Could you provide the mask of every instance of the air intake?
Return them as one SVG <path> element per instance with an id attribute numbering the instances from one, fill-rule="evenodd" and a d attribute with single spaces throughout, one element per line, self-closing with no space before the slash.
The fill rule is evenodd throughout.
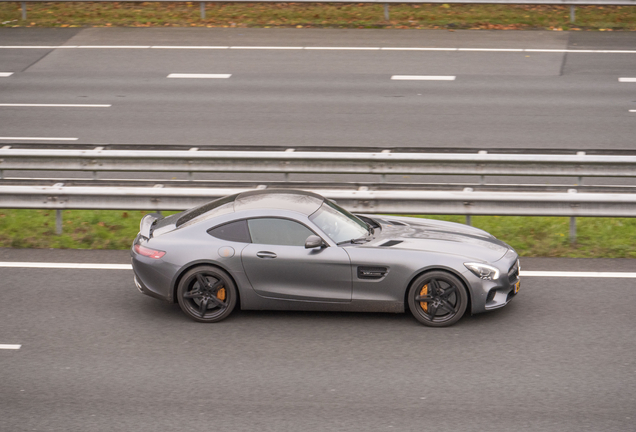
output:
<path id="1" fill-rule="evenodd" d="M 379 246 L 384 247 L 389 247 L 394 246 L 398 244 L 402 243 L 402 241 L 394 240 L 390 240 L 384 243 L 379 245 Z"/>
<path id="2" fill-rule="evenodd" d="M 407 224 L 403 223 L 403 222 L 391 220 L 387 220 L 390 224 L 402 226 L 407 226 Z"/>

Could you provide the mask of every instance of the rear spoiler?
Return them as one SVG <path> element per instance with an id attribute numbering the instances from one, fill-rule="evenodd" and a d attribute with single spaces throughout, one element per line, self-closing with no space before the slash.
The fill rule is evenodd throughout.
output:
<path id="1" fill-rule="evenodd" d="M 159 219 L 155 215 L 147 214 L 141 219 L 140 226 L 140 235 L 146 239 L 150 239 L 152 234 L 152 225 Z"/>

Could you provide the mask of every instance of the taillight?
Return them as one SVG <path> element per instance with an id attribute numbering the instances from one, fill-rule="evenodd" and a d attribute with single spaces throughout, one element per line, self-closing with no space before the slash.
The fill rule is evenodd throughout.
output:
<path id="1" fill-rule="evenodd" d="M 165 255 L 165 252 L 163 251 L 154 250 L 146 247 L 139 244 L 135 244 L 134 247 L 135 252 L 136 252 L 144 256 L 151 257 L 149 258 L 159 259 Z"/>

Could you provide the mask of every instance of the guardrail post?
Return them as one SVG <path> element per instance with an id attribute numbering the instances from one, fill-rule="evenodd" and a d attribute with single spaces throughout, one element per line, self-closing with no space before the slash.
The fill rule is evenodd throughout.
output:
<path id="1" fill-rule="evenodd" d="M 570 8 L 570 22 L 573 23 L 575 22 L 575 5 L 571 5 Z"/>
<path id="2" fill-rule="evenodd" d="M 577 229 L 576 226 L 576 217 L 570 217 L 570 225 L 569 236 L 571 246 L 576 244 Z"/>
<path id="3" fill-rule="evenodd" d="M 389 21 L 389 5 L 390 4 L 386 3 L 384 5 L 384 17 L 386 21 Z"/>
<path id="4" fill-rule="evenodd" d="M 56 209 L 56 231 L 55 231 L 57 235 L 61 235 L 62 233 L 63 227 L 63 223 L 62 210 L 60 209 Z"/>
<path id="5" fill-rule="evenodd" d="M 466 215 L 466 225 L 471 226 L 472 226 L 472 220 L 471 215 Z"/>
<path id="6" fill-rule="evenodd" d="M 27 15 L 26 2 L 24 1 L 21 2 L 22 20 L 26 20 L 27 19 Z"/>
<path id="7" fill-rule="evenodd" d="M 200 5 L 200 9 L 201 19 L 205 19 L 206 18 L 205 11 L 206 4 L 205 2 L 201 2 Z"/>

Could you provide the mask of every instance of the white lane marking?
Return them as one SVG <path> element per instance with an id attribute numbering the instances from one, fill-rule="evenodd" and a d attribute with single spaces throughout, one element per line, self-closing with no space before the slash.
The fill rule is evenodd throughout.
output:
<path id="1" fill-rule="evenodd" d="M 21 348 L 21 345 L 17 344 L 0 344 L 0 349 L 12 350 L 16 350 Z"/>
<path id="2" fill-rule="evenodd" d="M 113 46 L 105 45 L 80 45 L 82 46 L 78 46 L 75 48 L 88 49 L 147 49 L 151 47 L 149 46 L 139 46 L 129 45 L 131 46 L 125 45 L 111 45 Z"/>
<path id="3" fill-rule="evenodd" d="M 0 262 L 0 268 L 31 268 L 54 269 L 87 269 L 110 270 L 132 270 L 132 264 L 112 264 L 90 263 L 63 263 L 41 262 Z M 561 277 L 584 278 L 636 278 L 636 272 L 589 272 L 567 271 L 521 271 L 520 277 Z"/>
<path id="4" fill-rule="evenodd" d="M 154 49 L 186 49 L 184 50 L 193 49 L 202 49 L 207 50 L 224 49 L 228 49 L 231 47 L 227 46 L 152 46 L 149 48 Z"/>
<path id="5" fill-rule="evenodd" d="M 0 72 L 0 77 L 8 77 L 12 75 L 13 75 L 14 72 Z"/>
<path id="6" fill-rule="evenodd" d="M 79 139 L 77 138 L 63 138 L 43 137 L 0 137 L 0 140 L 22 140 L 43 141 L 75 141 Z"/>
<path id="7" fill-rule="evenodd" d="M 29 104 L 21 103 L 23 104 L 13 103 L 0 103 L 0 107 L 81 107 L 92 108 L 111 107 L 111 104 Z"/>
<path id="8" fill-rule="evenodd" d="M 636 82 L 636 77 L 622 77 L 617 79 L 619 80 L 617 81 L 622 82 Z"/>
<path id="9" fill-rule="evenodd" d="M 636 113 L 636 109 L 632 110 L 629 110 L 629 112 L 631 112 Z"/>
<path id="10" fill-rule="evenodd" d="M 0 262 L 0 267 L 11 268 L 29 268 L 62 269 L 89 269 L 112 270 L 128 270 L 132 269 L 132 264 L 112 264 L 90 263 L 62 263 L 40 262 Z"/>
<path id="11" fill-rule="evenodd" d="M 299 46 L 295 47 L 285 46 L 147 46 L 121 45 L 117 46 L 99 45 L 83 45 L 79 46 L 64 45 L 60 46 L 0 46 L 0 49 L 190 49 L 238 49 L 247 50 L 252 49 L 257 50 L 261 49 L 280 50 L 354 50 L 358 51 L 375 50 L 400 51 L 438 51 L 491 52 L 524 52 L 547 53 L 604 53 L 627 54 L 636 54 L 636 50 L 594 50 L 564 49 L 500 48 L 449 48 L 427 47 L 346 47 L 342 46 L 324 47 L 313 47 Z"/>
<path id="12" fill-rule="evenodd" d="M 393 75 L 390 80 L 432 80 L 451 81 L 455 80 L 457 76 L 435 76 L 415 75 Z"/>
<path id="13" fill-rule="evenodd" d="M 303 47 L 307 50 L 366 50 L 379 50 L 382 48 L 378 47 Z"/>
<path id="14" fill-rule="evenodd" d="M 305 48 L 301 46 L 231 46 L 230 49 L 251 50 L 249 49 L 264 50 L 300 50 Z"/>
<path id="15" fill-rule="evenodd" d="M 230 78 L 232 74 L 190 74 L 176 73 L 172 73 L 167 76 L 167 78 L 192 78 L 215 79 L 223 79 Z"/>
<path id="16" fill-rule="evenodd" d="M 465 51 L 486 52 L 522 52 L 525 50 L 521 49 L 511 49 L 501 48 L 503 49 L 495 48 L 459 48 L 458 51 Z"/>
<path id="17" fill-rule="evenodd" d="M 632 272 L 587 272 L 565 271 L 520 271 L 520 277 L 561 277 L 584 278 L 636 278 L 636 273 Z"/>

